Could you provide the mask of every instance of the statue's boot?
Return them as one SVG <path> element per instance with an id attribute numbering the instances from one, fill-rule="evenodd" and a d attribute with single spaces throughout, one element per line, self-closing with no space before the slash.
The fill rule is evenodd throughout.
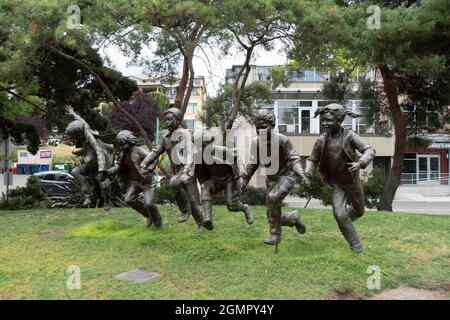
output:
<path id="1" fill-rule="evenodd" d="M 212 201 L 208 200 L 203 200 L 202 203 L 203 204 L 204 218 L 202 224 L 203 227 L 209 230 L 213 230 L 214 228 L 212 220 Z"/>
<path id="2" fill-rule="evenodd" d="M 199 190 L 195 191 L 197 188 L 195 184 L 192 184 L 187 187 L 188 192 L 189 206 L 190 204 L 191 212 L 192 216 L 197 224 L 199 226 L 199 231 L 203 231 L 200 229 L 204 228 L 208 230 L 213 230 L 212 220 L 207 220 L 205 222 L 205 218 L 201 209 L 198 203 L 198 191 Z M 209 218 L 211 219 L 211 210 L 209 210 Z M 212 206 L 211 204 L 211 208 L 212 210 Z M 200 228 L 201 225 L 202 228 Z"/>
<path id="3" fill-rule="evenodd" d="M 181 223 L 188 221 L 190 214 L 189 216 L 189 212 L 182 212 L 178 218 L 177 219 L 178 222 Z"/>
<path id="4" fill-rule="evenodd" d="M 148 222 L 149 218 L 155 227 L 155 228 L 159 229 L 163 228 L 163 225 L 162 218 L 156 205 L 150 205 L 148 209 L 149 213 L 149 217 L 148 215 L 147 220 Z"/>
<path id="5" fill-rule="evenodd" d="M 186 222 L 189 218 L 191 211 L 191 207 L 189 201 L 188 196 L 185 190 L 184 189 L 183 185 L 177 182 L 176 183 L 172 183 L 174 178 L 174 176 L 171 180 L 171 186 L 174 193 L 175 198 L 177 206 L 180 211 L 180 214 L 177 220 L 180 223 Z"/>
<path id="6" fill-rule="evenodd" d="M 270 229 L 270 235 L 264 239 L 264 243 L 270 245 L 275 245 L 281 242 L 281 233 L 282 229 L 281 224 L 281 207 L 277 205 L 278 204 L 273 202 L 268 205 L 267 215 L 269 223 Z"/>
<path id="7" fill-rule="evenodd" d="M 87 196 L 89 197 L 86 197 L 82 205 L 83 208 L 87 208 L 91 207 L 91 206 L 93 202 L 92 196 Z"/>
<path id="8" fill-rule="evenodd" d="M 249 205 L 245 204 L 243 205 L 244 207 L 244 212 L 246 220 L 249 225 L 253 224 L 254 220 L 254 218 L 251 212 Z"/>
<path id="9" fill-rule="evenodd" d="M 357 242 L 357 243 L 350 245 L 350 247 L 351 251 L 359 255 L 360 256 L 364 256 L 364 250 L 362 245 L 360 241 Z"/>
<path id="10" fill-rule="evenodd" d="M 150 216 L 145 217 L 147 218 L 146 228 L 147 227 L 148 227 L 152 226 L 153 222 Z"/>
<path id="11" fill-rule="evenodd" d="M 103 205 L 104 210 L 108 211 L 112 208 L 111 195 L 111 183 L 109 179 L 110 178 L 108 178 L 103 181 L 100 182 L 101 191 L 104 203 L 104 207 Z"/>
<path id="12" fill-rule="evenodd" d="M 264 239 L 264 243 L 270 245 L 275 245 L 281 242 L 281 233 L 272 233 Z"/>
<path id="13" fill-rule="evenodd" d="M 187 198 L 183 195 L 184 196 L 178 197 L 177 196 L 176 200 L 178 207 L 180 210 L 180 214 L 178 218 L 177 219 L 178 223 L 182 223 L 188 221 L 190 214 L 191 209 Z"/>
<path id="14" fill-rule="evenodd" d="M 295 226 L 297 230 L 300 234 L 304 234 L 306 231 L 306 227 L 302 220 L 300 218 L 298 211 L 293 211 L 293 212 L 282 214 L 281 219 L 281 225 L 284 226 L 294 227 Z"/>

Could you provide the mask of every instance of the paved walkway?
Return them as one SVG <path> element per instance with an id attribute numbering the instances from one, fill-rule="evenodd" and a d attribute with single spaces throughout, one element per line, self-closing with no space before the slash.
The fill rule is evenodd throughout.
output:
<path id="1" fill-rule="evenodd" d="M 13 185 L 9 187 L 11 188 L 11 189 L 16 187 L 23 186 L 25 185 L 29 175 L 18 175 L 14 174 L 13 177 Z M 0 174 L 0 196 L 2 192 L 6 192 L 6 187 L 4 184 L 4 174 Z"/>
<path id="2" fill-rule="evenodd" d="M 444 185 L 440 186 L 400 186 L 397 191 L 395 199 L 393 203 L 393 210 L 396 212 L 401 212 L 438 215 L 450 215 L 450 199 L 448 186 Z M 306 203 L 306 199 L 289 196 L 285 200 L 285 204 L 290 207 L 303 208 Z M 327 208 L 331 209 L 331 206 L 323 206 L 318 200 L 312 199 L 308 205 L 308 208 Z"/>

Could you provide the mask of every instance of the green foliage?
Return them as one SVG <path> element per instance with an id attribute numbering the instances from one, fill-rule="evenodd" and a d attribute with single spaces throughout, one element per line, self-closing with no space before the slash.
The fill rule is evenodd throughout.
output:
<path id="1" fill-rule="evenodd" d="M 320 200 L 323 205 L 328 206 L 332 205 L 331 196 L 331 191 L 330 189 L 323 180 L 319 172 L 317 170 L 311 179 L 311 184 L 308 186 L 301 184 L 296 185 L 291 192 L 292 195 L 307 199 L 315 199 Z M 380 202 L 386 182 L 383 169 L 375 168 L 369 175 L 365 174 L 365 180 L 363 181 L 364 197 L 366 207 L 379 209 Z"/>
<path id="2" fill-rule="evenodd" d="M 159 106 L 159 109 L 162 113 L 170 107 L 170 100 L 167 95 L 161 92 L 150 92 L 149 95 L 151 95 L 154 100 L 156 101 Z"/>
<path id="3" fill-rule="evenodd" d="M 106 129 L 108 124 L 106 119 L 96 110 L 100 102 L 105 100 L 105 93 L 89 72 L 50 49 L 54 47 L 86 64 L 102 78 L 117 99 L 126 100 L 136 88 L 135 83 L 114 70 L 106 67 L 102 58 L 94 47 L 94 43 L 98 45 L 95 29 L 95 22 L 99 20 L 99 11 L 94 10 L 94 3 L 89 1 L 78 2 L 82 12 L 84 27 L 80 29 L 67 29 L 67 23 L 68 19 L 67 8 L 75 3 L 69 0 L 53 1 L 40 1 L 22 0 L 14 4 L 8 1 L 0 1 L 0 38 L 2 42 L 0 53 L 0 86 L 13 87 L 15 91 L 35 103 L 40 104 L 32 95 L 38 95 L 40 99 L 45 101 L 47 127 L 56 127 L 62 132 L 70 119 L 65 113 L 65 107 L 70 104 L 93 128 L 101 131 Z M 97 14 L 97 19 L 92 19 Z"/>
<path id="4" fill-rule="evenodd" d="M 223 84 L 215 97 L 208 97 L 204 106 L 204 111 L 198 118 L 208 127 L 212 127 L 219 126 L 224 121 L 231 110 L 233 89 L 231 84 L 227 83 L 228 84 Z M 245 86 L 238 113 L 247 119 L 250 119 L 255 110 L 259 108 L 259 104 L 264 104 L 271 103 L 274 98 L 274 95 L 268 84 L 262 81 L 257 81 Z M 258 104 L 255 103 L 258 100 Z"/>
<path id="5" fill-rule="evenodd" d="M 7 200 L 5 192 L 0 199 L 0 210 L 24 210 L 40 208 L 50 208 L 51 202 L 44 191 L 40 187 L 40 179 L 34 176 L 30 176 L 25 187 L 18 187 L 9 191 L 9 199 Z"/>
<path id="6" fill-rule="evenodd" d="M 270 71 L 270 75 L 272 80 L 272 89 L 276 89 L 277 87 L 281 85 L 286 86 L 288 85 L 288 79 L 286 75 L 286 66 L 282 65 L 283 66 L 273 66 Z"/>
<path id="7" fill-rule="evenodd" d="M 412 136 L 408 136 L 406 142 L 409 147 L 416 148 L 428 148 L 428 147 L 432 142 L 433 141 L 428 138 L 424 136 L 414 135 Z"/>
<path id="8" fill-rule="evenodd" d="M 349 85 L 349 74 L 345 72 L 340 72 L 337 74 L 332 74 L 329 81 L 323 83 L 322 88 L 322 92 L 325 98 L 330 101 L 335 103 L 344 104 L 348 98 L 351 89 Z"/>
<path id="9" fill-rule="evenodd" d="M 172 204 L 176 204 L 176 200 L 173 192 L 171 186 L 170 188 L 169 182 L 167 179 L 163 179 L 157 187 L 156 190 L 156 203 L 161 205 L 164 204 L 170 203 Z"/>
<path id="10" fill-rule="evenodd" d="M 316 170 L 311 178 L 311 182 L 309 186 L 305 186 L 303 183 L 295 185 L 291 192 L 292 195 L 297 196 L 301 198 L 308 199 L 315 199 L 320 200 L 323 205 L 331 205 L 331 193 L 330 189 L 324 182 L 319 172 Z"/>
<path id="11" fill-rule="evenodd" d="M 25 115 L 29 113 L 34 109 L 30 105 L 21 101 L 14 97 L 9 97 L 7 93 L 0 91 L 0 117 L 7 120 L 13 120 L 20 116 Z"/>
<path id="12" fill-rule="evenodd" d="M 0 91 L 0 133 L 4 137 L 11 136 L 16 144 L 21 144 L 28 142 L 27 148 L 32 154 L 36 153 L 39 147 L 40 140 L 39 133 L 38 135 L 36 129 L 33 125 L 22 123 L 17 123 L 16 119 L 22 116 L 29 114 L 33 109 L 30 105 L 20 100 L 13 96 L 10 96 L 5 92 Z M 40 99 L 36 97 L 26 97 L 31 101 L 36 104 L 40 103 Z"/>
<path id="13" fill-rule="evenodd" d="M 390 135 L 392 127 L 389 115 L 390 115 L 388 106 L 386 100 L 383 96 L 377 83 L 370 80 L 363 80 L 359 82 L 359 92 L 361 100 L 361 108 L 364 118 L 371 122 L 374 128 L 375 132 L 385 135 Z"/>
<path id="14" fill-rule="evenodd" d="M 376 208 L 381 211 L 380 204 L 384 188 L 386 184 L 386 179 L 384 175 L 384 169 L 379 168 L 375 168 L 370 174 L 369 176 L 366 175 L 367 180 L 363 182 L 364 196 L 365 204 L 367 208 Z"/>
<path id="15" fill-rule="evenodd" d="M 264 188 L 257 188 L 249 186 L 241 196 L 240 199 L 243 203 L 251 205 L 266 205 L 266 198 L 267 190 Z M 220 192 L 213 195 L 213 203 L 216 204 L 226 205 L 226 197 L 225 192 Z"/>

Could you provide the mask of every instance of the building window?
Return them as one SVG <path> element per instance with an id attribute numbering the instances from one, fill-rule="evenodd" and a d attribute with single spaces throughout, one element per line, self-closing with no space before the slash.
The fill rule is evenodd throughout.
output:
<path id="1" fill-rule="evenodd" d="M 201 86 L 201 81 L 199 80 L 194 80 L 194 86 L 199 87 Z"/>
<path id="2" fill-rule="evenodd" d="M 191 96 L 200 96 L 200 92 L 202 91 L 198 88 L 193 88 L 191 94 Z"/>
<path id="3" fill-rule="evenodd" d="M 367 131 L 369 127 L 367 120 L 364 117 L 354 118 L 355 126 L 355 132 L 359 134 L 367 132 Z M 364 115 L 363 110 L 361 107 L 361 101 L 353 101 L 353 111 L 362 115 Z"/>
<path id="4" fill-rule="evenodd" d="M 311 111 L 309 110 L 301 110 L 301 133 L 310 133 L 310 121 L 311 117 L 310 115 Z"/>
<path id="5" fill-rule="evenodd" d="M 320 81 L 324 81 L 325 79 L 321 74 L 314 69 L 312 70 L 303 69 L 295 68 L 288 68 L 285 74 L 289 82 L 305 82 Z"/>
<path id="6" fill-rule="evenodd" d="M 284 133 L 296 134 L 303 133 L 310 133 L 311 128 L 310 124 L 311 118 L 312 101 L 290 101 L 282 100 L 277 102 L 277 114 L 278 128 L 279 132 Z"/>
<path id="7" fill-rule="evenodd" d="M 257 67 L 256 71 L 257 75 L 258 82 L 259 81 L 270 81 L 271 79 L 271 68 L 269 67 Z"/>
<path id="8" fill-rule="evenodd" d="M 416 184 L 417 182 L 417 164 L 416 153 L 405 153 L 404 158 L 404 166 L 401 180 L 403 184 Z"/>
<path id="9" fill-rule="evenodd" d="M 177 93 L 177 89 L 173 87 L 170 88 L 166 90 L 166 95 L 171 99 L 175 99 Z"/>
<path id="10" fill-rule="evenodd" d="M 197 103 L 190 103 L 187 105 L 186 112 L 187 113 L 196 113 L 197 111 Z"/>
<path id="11" fill-rule="evenodd" d="M 438 154 L 425 154 L 409 153 L 405 153 L 404 158 L 404 166 L 401 183 L 406 184 L 416 184 L 425 183 L 427 184 L 434 183 L 438 184 L 440 180 L 440 159 Z"/>
<path id="12" fill-rule="evenodd" d="M 187 129 L 192 129 L 193 131 L 196 127 L 196 121 L 194 120 L 184 120 L 186 125 Z"/>
<path id="13" fill-rule="evenodd" d="M 298 116 L 298 108 L 296 107 L 279 107 L 278 110 L 278 116 L 277 114 L 278 122 L 278 129 L 280 133 L 286 133 L 297 134 L 299 133 Z"/>

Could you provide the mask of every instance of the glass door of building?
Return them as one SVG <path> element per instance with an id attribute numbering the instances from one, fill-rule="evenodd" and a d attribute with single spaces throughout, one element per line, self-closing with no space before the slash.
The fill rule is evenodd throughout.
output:
<path id="1" fill-rule="evenodd" d="M 418 183 L 427 184 L 434 183 L 438 184 L 440 176 L 440 162 L 439 155 L 417 155 L 417 170 Z"/>
<path id="2" fill-rule="evenodd" d="M 301 109 L 300 112 L 301 119 L 300 120 L 300 129 L 301 133 L 304 133 L 309 134 L 311 131 L 310 126 L 311 114 L 311 110 L 307 109 Z"/>

